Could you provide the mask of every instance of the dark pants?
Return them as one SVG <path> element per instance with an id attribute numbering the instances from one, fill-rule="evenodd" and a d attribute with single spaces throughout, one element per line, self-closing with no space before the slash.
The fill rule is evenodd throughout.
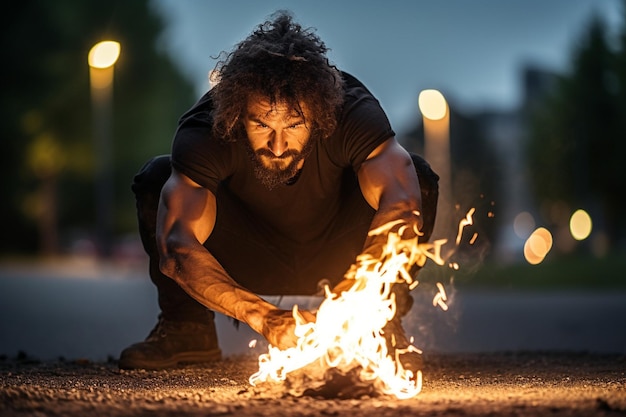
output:
<path id="1" fill-rule="evenodd" d="M 235 197 L 229 194 L 228 190 L 220 188 L 217 194 L 217 218 L 213 232 L 204 245 L 218 260 L 232 278 L 253 292 L 264 295 L 311 295 L 318 291 L 318 282 L 325 278 L 332 284 L 339 282 L 363 247 L 374 211 L 365 201 L 357 188 L 347 201 L 344 218 L 338 219 L 336 230 L 330 230 L 321 241 L 309 244 L 297 244 L 291 241 L 282 241 L 274 237 L 270 240 Z M 204 321 L 213 314 L 183 291 L 174 280 L 162 274 L 159 269 L 159 257 L 156 247 L 156 216 L 161 188 L 171 173 L 170 156 L 164 155 L 149 160 L 134 178 L 132 189 L 135 194 L 140 235 L 144 247 L 149 257 L 149 268 L 150 276 L 158 291 L 158 301 L 163 315 L 166 319 L 178 321 Z M 438 177 L 421 157 L 411 154 L 420 182 L 424 221 L 424 241 L 429 239 L 434 226 L 438 194 Z"/>

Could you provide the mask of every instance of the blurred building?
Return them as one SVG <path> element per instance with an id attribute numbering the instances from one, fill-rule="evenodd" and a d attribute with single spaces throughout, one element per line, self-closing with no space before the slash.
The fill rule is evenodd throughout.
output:
<path id="1" fill-rule="evenodd" d="M 557 79 L 555 74 L 536 67 L 529 66 L 522 69 L 520 80 L 522 99 L 520 105 L 513 109 L 485 109 L 472 113 L 462 113 L 450 102 L 450 156 L 452 164 L 453 190 L 455 201 L 461 207 L 477 206 L 476 221 L 485 224 L 480 228 L 489 240 L 489 256 L 502 261 L 523 261 L 522 249 L 525 239 L 516 234 L 513 227 L 516 216 L 524 211 L 537 218 L 537 208 L 530 189 L 528 167 L 525 158 L 525 149 L 529 134 L 529 115 L 554 87 Z M 423 154 L 424 136 L 424 122 L 420 121 L 415 128 L 398 138 L 402 145 L 410 151 Z M 488 219 L 487 214 L 494 216 Z"/>

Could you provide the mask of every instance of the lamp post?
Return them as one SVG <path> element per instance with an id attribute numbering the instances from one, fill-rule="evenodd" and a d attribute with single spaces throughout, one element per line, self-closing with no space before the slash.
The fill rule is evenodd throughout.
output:
<path id="1" fill-rule="evenodd" d="M 450 114 L 448 105 L 443 95 L 437 90 L 428 89 L 420 92 L 418 99 L 419 108 L 422 113 L 425 139 L 424 146 L 424 157 L 439 176 L 439 197 L 437 213 L 433 236 L 450 240 L 454 239 L 455 226 L 453 216 L 451 171 L 449 130 Z"/>
<path id="2" fill-rule="evenodd" d="M 95 192 L 96 214 L 97 242 L 99 255 L 107 257 L 111 254 L 112 239 L 111 232 L 113 221 L 113 176 L 111 150 L 112 106 L 114 67 L 120 53 L 120 43 L 113 41 L 103 41 L 94 45 L 89 52 L 88 61 L 90 72 L 90 86 L 91 92 L 95 162 Z"/>

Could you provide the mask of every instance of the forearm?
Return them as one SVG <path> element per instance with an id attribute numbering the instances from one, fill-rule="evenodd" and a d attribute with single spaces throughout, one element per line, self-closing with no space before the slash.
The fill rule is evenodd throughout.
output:
<path id="1" fill-rule="evenodd" d="M 161 256 L 161 270 L 168 276 L 175 280 L 189 295 L 208 308 L 212 310 L 231 317 L 248 324 L 251 328 L 259 333 L 263 332 L 263 318 L 271 311 L 277 308 L 250 291 L 244 288 L 231 278 L 215 257 L 201 245 L 197 243 L 179 246 L 178 248 L 171 248 Z"/>
<path id="2" fill-rule="evenodd" d="M 381 199 L 378 209 L 372 219 L 369 233 L 364 243 L 363 252 L 371 255 L 375 257 L 379 257 L 383 246 L 387 243 L 390 233 L 395 233 L 400 235 L 404 239 L 411 239 L 418 235 L 418 241 L 423 223 L 421 208 L 421 200 L 414 198 L 400 198 L 396 200 L 391 200 Z"/>
<path id="3" fill-rule="evenodd" d="M 272 345 L 283 348 L 295 345 L 296 339 L 294 331 L 296 323 L 291 310 L 282 310 L 243 287 L 234 280 L 230 276 L 217 260 L 202 244 L 211 234 L 216 217 L 216 200 L 214 194 L 184 175 L 174 170 L 161 191 L 161 199 L 157 216 L 157 246 L 160 257 L 160 267 L 162 272 L 176 281 L 191 297 L 212 310 L 234 318 L 247 324 L 255 331 L 264 336 Z M 314 318 L 309 314 L 306 319 L 311 322 Z"/>

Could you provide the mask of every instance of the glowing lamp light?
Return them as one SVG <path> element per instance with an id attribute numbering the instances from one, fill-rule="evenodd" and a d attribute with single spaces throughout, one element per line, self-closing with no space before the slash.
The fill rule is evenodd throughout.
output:
<path id="1" fill-rule="evenodd" d="M 98 243 L 100 253 L 105 256 L 110 255 L 111 243 L 111 234 L 113 218 L 113 184 L 111 159 L 112 145 L 112 113 L 115 64 L 119 58 L 121 48 L 120 43 L 113 41 L 103 41 L 93 45 L 88 54 L 88 60 L 93 119 L 94 139 L 96 194 L 97 225 Z"/>
<path id="2" fill-rule="evenodd" d="M 452 239 L 455 232 L 453 225 L 454 221 L 455 211 L 453 194 L 450 143 L 450 109 L 444 96 L 440 91 L 433 89 L 421 90 L 418 96 L 418 106 L 422 116 L 423 122 L 424 140 L 423 151 L 425 159 L 429 161 L 430 165 L 439 175 L 439 187 L 438 212 L 434 228 L 434 233 L 447 239 Z"/>
<path id="3" fill-rule="evenodd" d="M 102 69 L 108 68 L 114 65 L 119 57 L 121 48 L 120 43 L 113 41 L 103 41 L 94 45 L 89 52 L 88 57 L 88 63 L 90 67 Z"/>
<path id="4" fill-rule="evenodd" d="M 573 238 L 580 241 L 586 239 L 590 235 L 592 228 L 592 221 L 590 216 L 584 209 L 579 209 L 573 213 L 570 219 L 570 232 Z"/>
<path id="5" fill-rule="evenodd" d="M 419 109 L 424 117 L 431 120 L 441 120 L 447 115 L 447 103 L 442 93 L 437 90 L 432 89 L 428 89 L 420 92 L 418 99 Z"/>

